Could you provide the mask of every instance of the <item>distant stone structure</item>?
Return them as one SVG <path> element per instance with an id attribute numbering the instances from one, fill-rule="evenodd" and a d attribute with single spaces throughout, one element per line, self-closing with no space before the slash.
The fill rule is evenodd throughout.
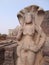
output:
<path id="1" fill-rule="evenodd" d="M 1 41 L 0 42 L 0 65 L 49 65 L 49 11 L 44 11 L 43 9 L 36 5 L 32 5 L 30 6 L 25 8 L 20 11 L 17 15 L 20 25 L 19 25 L 14 29 L 9 29 L 9 33 L 6 38 L 7 39 L 5 39 Z"/>

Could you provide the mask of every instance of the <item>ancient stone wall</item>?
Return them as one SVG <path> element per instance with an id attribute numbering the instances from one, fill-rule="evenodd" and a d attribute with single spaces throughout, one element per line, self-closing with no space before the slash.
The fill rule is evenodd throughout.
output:
<path id="1" fill-rule="evenodd" d="M 10 43 L 6 42 L 2 42 L 2 44 L 0 41 L 0 65 L 16 65 L 16 59 L 17 57 L 16 52 L 16 48 L 17 44 L 9 42 Z"/>

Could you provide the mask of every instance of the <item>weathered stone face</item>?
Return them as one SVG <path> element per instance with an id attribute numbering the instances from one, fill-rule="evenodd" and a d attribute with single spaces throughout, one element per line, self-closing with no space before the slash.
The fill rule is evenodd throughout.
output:
<path id="1" fill-rule="evenodd" d="M 32 13 L 26 13 L 24 17 L 26 25 L 27 24 L 32 23 L 32 19 L 33 21 L 31 14 Z"/>

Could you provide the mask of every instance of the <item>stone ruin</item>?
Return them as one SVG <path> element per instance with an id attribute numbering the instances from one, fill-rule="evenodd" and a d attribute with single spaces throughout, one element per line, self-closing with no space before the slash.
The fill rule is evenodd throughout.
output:
<path id="1" fill-rule="evenodd" d="M 0 41 L 0 65 L 49 65 L 49 11 L 44 11 L 43 9 L 36 5 L 32 5 L 28 7 L 26 7 L 17 14 L 17 16 L 19 20 L 20 26 L 18 25 L 15 29 L 11 29 L 10 28 L 9 33 L 7 37 L 6 40 L 4 40 Z"/>

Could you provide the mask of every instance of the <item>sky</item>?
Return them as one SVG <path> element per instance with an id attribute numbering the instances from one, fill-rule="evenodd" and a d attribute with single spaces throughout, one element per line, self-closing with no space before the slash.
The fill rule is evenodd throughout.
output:
<path id="1" fill-rule="evenodd" d="M 49 0 L 0 0 L 0 33 L 4 34 L 8 34 L 8 29 L 14 29 L 18 24 L 19 26 L 19 22 L 17 17 L 17 13 L 22 9 L 30 5 L 37 5 L 41 7 L 45 10 L 49 10 Z"/>

